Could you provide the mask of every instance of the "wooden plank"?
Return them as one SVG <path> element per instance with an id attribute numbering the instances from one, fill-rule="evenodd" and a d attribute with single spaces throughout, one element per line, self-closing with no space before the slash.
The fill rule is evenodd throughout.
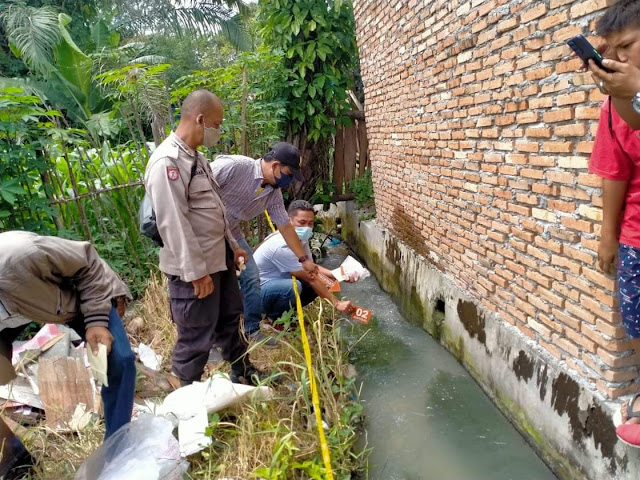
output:
<path id="1" fill-rule="evenodd" d="M 358 138 L 355 126 L 351 126 L 344 129 L 344 179 L 347 182 L 354 180 L 356 176 L 356 164 L 357 158 L 356 154 Z"/>
<path id="2" fill-rule="evenodd" d="M 69 430 L 69 425 L 77 405 L 81 403 L 85 405 L 87 411 L 96 411 L 95 396 L 91 380 L 89 369 L 85 367 L 82 359 L 67 357 L 55 357 L 50 359 L 42 358 L 39 363 L 38 374 L 38 381 L 41 399 L 44 406 L 47 426 L 55 430 Z"/>
<path id="3" fill-rule="evenodd" d="M 345 175 L 344 164 L 344 153 L 345 149 L 344 136 L 344 128 L 339 126 L 335 139 L 334 165 L 333 172 L 333 178 L 335 189 L 335 194 L 341 194 L 343 190 L 343 184 Z"/>
<path id="4" fill-rule="evenodd" d="M 359 177 L 365 174 L 366 169 L 369 165 L 369 160 L 368 141 L 366 127 L 366 122 L 363 120 L 357 122 L 358 134 L 359 160 Z"/>

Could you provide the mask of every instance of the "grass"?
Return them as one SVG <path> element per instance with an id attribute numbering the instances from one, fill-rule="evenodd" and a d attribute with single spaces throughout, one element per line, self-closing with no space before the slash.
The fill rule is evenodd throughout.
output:
<path id="1" fill-rule="evenodd" d="M 271 480 L 308 479 L 325 479 L 326 473 L 321 456 L 299 329 L 293 323 L 291 314 L 287 314 L 279 321 L 290 330 L 279 334 L 279 347 L 270 349 L 259 344 L 250 346 L 250 355 L 253 363 L 262 370 L 271 372 L 280 380 L 274 387 L 274 396 L 271 400 L 244 404 L 235 410 L 211 415 L 209 431 L 214 441 L 208 448 L 188 459 L 191 464 L 187 479 L 244 479 L 262 478 Z M 327 439 L 329 444 L 335 478 L 341 480 L 360 478 L 365 468 L 367 451 L 356 452 L 355 446 L 362 419 L 362 408 L 359 402 L 359 393 L 352 367 L 348 362 L 347 351 L 331 305 L 317 300 L 304 310 Z M 80 465 L 102 442 L 105 426 L 99 421 L 83 431 L 72 435 L 59 435 L 41 426 L 31 427 L 24 436 L 28 448 L 40 462 L 36 479 L 71 479 Z M 143 341 L 164 357 L 163 367 L 168 370 L 168 363 L 175 338 L 175 330 L 170 319 L 166 286 L 161 279 L 152 276 L 145 293 L 132 316 L 141 316 L 144 322 L 141 329 L 132 336 L 132 345 Z M 214 371 L 228 371 L 228 364 L 209 365 L 207 376 Z"/>

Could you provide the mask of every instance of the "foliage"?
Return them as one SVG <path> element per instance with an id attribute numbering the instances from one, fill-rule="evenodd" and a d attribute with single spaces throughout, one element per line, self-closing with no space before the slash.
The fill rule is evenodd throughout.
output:
<path id="1" fill-rule="evenodd" d="M 251 357 L 262 369 L 275 371 L 281 380 L 274 387 L 274 401 L 244 404 L 237 416 L 211 416 L 208 432 L 213 438 L 213 444 L 199 455 L 192 457 L 191 479 L 230 478 L 282 480 L 321 479 L 327 478 L 321 454 L 300 334 L 293 312 L 286 312 L 277 323 L 285 330 L 278 335 L 279 349 L 265 351 L 259 345 L 252 348 Z M 357 453 L 355 445 L 362 418 L 362 407 L 358 398 L 358 386 L 347 357 L 348 347 L 343 337 L 343 327 L 339 327 L 334 311 L 325 300 L 317 300 L 305 308 L 306 331 L 310 339 L 311 354 L 330 453 L 335 478 L 344 480 L 354 478 L 363 473 L 367 451 Z"/>
<path id="2" fill-rule="evenodd" d="M 367 169 L 363 175 L 350 182 L 347 189 L 354 193 L 356 202 L 359 208 L 360 207 L 372 206 L 374 199 L 374 191 L 373 187 L 371 169 Z"/>
<path id="3" fill-rule="evenodd" d="M 225 105 L 224 133 L 220 145 L 216 146 L 216 150 L 233 153 L 243 153 L 241 138 L 242 128 L 246 130 L 248 148 L 246 154 L 250 156 L 258 156 L 264 154 L 273 142 L 282 138 L 286 108 L 286 104 L 280 86 L 285 82 L 285 75 L 279 54 L 261 48 L 254 52 L 247 52 L 240 54 L 237 60 L 228 66 L 211 71 L 197 71 L 176 81 L 172 92 L 173 102 L 178 103 L 189 93 L 198 88 L 206 88 L 217 94 Z M 246 107 L 246 128 L 242 124 L 242 100 L 245 93 L 247 98 Z M 246 72 L 247 82 L 243 82 L 243 72 Z"/>
<path id="4" fill-rule="evenodd" d="M 96 150 L 87 140 L 87 131 L 78 129 L 59 129 L 53 122 L 61 113 L 44 107 L 37 96 L 28 95 L 18 88 L 0 89 L 0 155 L 4 159 L 0 166 L 0 229 L 25 229 L 43 234 L 57 234 L 67 238 L 91 240 L 104 257 L 128 282 L 135 294 L 140 292 L 148 271 L 152 268 L 155 251 L 148 240 L 139 234 L 137 222 L 137 209 L 143 193 L 142 188 L 122 188 L 98 194 L 99 191 L 137 182 L 141 178 L 144 167 L 144 159 L 135 143 L 112 148 L 106 141 Z"/>
<path id="5" fill-rule="evenodd" d="M 46 171 L 47 164 L 44 152 L 51 140 L 42 133 L 53 126 L 52 119 L 60 115 L 57 111 L 47 109 L 40 105 L 38 97 L 32 96 L 17 88 L 0 89 L 0 156 L 3 160 L 0 164 L 0 227 L 4 229 L 11 228 L 24 228 L 50 232 L 50 224 L 47 220 L 54 211 L 48 205 L 47 194 L 52 194 L 42 179 L 42 172 Z"/>
<path id="6" fill-rule="evenodd" d="M 141 37 L 152 31 L 164 35 L 176 35 L 181 36 L 187 34 L 209 37 L 221 33 L 237 48 L 243 50 L 249 48 L 250 42 L 247 33 L 243 27 L 242 18 L 237 12 L 244 13 L 245 7 L 243 0 L 111 0 L 111 5 L 114 22 L 127 38 Z"/>
<path id="7" fill-rule="evenodd" d="M 315 141 L 335 135 L 336 131 L 335 125 L 349 124 L 350 120 L 344 114 L 349 108 L 347 92 L 353 85 L 352 73 L 357 55 L 353 13 L 351 3 L 339 0 L 260 0 L 260 15 L 263 36 L 268 45 L 285 53 L 285 63 L 288 79 L 284 91 L 287 98 L 288 118 L 294 133 L 305 132 L 310 140 Z"/>

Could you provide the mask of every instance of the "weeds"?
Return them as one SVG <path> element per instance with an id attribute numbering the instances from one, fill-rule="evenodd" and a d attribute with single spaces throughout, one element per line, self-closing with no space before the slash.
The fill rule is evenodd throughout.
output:
<path id="1" fill-rule="evenodd" d="M 278 335 L 279 347 L 274 349 L 263 348 L 259 343 L 250 346 L 251 361 L 261 370 L 274 372 L 280 380 L 274 387 L 274 397 L 268 401 L 244 404 L 234 411 L 211 415 L 208 431 L 214 442 L 204 451 L 189 458 L 191 466 L 187 477 L 191 479 L 228 479 L 245 480 L 261 478 L 271 480 L 326 479 L 326 473 L 321 456 L 299 329 L 291 312 L 287 313 L 278 322 L 286 330 Z M 364 470 L 367 452 L 356 452 L 355 444 L 361 423 L 362 408 L 352 366 L 348 363 L 347 350 L 332 308 L 326 303 L 317 301 L 305 308 L 305 316 L 327 439 L 330 449 L 335 478 L 339 480 L 354 479 Z M 100 420 L 79 433 L 60 435 L 40 425 L 21 433 L 30 451 L 40 462 L 35 479 L 60 480 L 73 478 L 81 463 L 101 445 L 105 426 Z M 166 283 L 163 277 L 152 276 L 144 295 L 130 316 L 142 316 L 144 326 L 131 337 L 133 345 L 143 341 L 165 357 L 163 366 L 167 369 L 176 335 L 170 316 Z M 209 374 L 216 370 L 228 371 L 228 365 L 224 364 L 207 369 Z"/>

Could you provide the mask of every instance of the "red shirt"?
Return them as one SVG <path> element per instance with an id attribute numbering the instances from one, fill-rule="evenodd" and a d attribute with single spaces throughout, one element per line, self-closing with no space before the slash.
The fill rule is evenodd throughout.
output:
<path id="1" fill-rule="evenodd" d="M 589 165 L 589 171 L 605 179 L 629 182 L 627 191 L 619 241 L 624 244 L 640 248 L 640 130 L 632 130 L 610 104 L 610 100 L 608 99 L 602 104 L 598 129 Z M 609 126 L 609 111 L 611 107 L 611 124 L 614 136 L 612 136 Z"/>

